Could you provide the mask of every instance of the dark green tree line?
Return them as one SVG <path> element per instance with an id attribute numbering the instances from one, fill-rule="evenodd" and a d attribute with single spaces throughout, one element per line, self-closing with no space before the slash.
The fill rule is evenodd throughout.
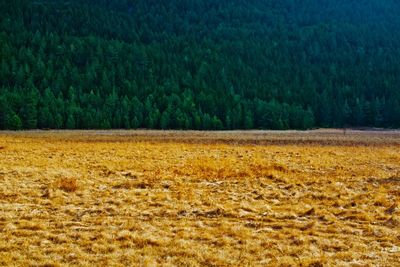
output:
<path id="1" fill-rule="evenodd" d="M 0 129 L 66 128 L 70 129 L 111 128 L 206 129 L 304 129 L 318 127 L 366 126 L 371 127 L 400 127 L 400 21 L 400 3 L 393 0 L 382 1 L 374 0 L 351 1 L 343 0 L 306 1 L 238 0 L 174 0 L 168 1 L 118 0 L 44 0 L 38 1 L 17 0 L 0 2 Z"/>

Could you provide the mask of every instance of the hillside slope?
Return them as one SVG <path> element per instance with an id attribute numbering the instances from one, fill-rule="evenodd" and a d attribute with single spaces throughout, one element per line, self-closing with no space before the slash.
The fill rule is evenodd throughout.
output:
<path id="1" fill-rule="evenodd" d="M 364 0 L 360 1 L 330 0 L 284 0 L 280 1 L 242 0 L 182 0 L 160 1 L 129 0 L 37 1 L 18 0 L 0 2 L 0 129 L 41 128 L 106 128 L 244 129 L 255 128 L 273 129 L 356 126 L 400 127 L 400 4 L 396 1 Z"/>

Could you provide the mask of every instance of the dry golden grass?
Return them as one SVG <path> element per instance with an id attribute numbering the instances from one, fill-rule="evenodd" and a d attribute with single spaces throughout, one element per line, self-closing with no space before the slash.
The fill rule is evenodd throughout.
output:
<path id="1" fill-rule="evenodd" d="M 2 132 L 0 136 L 0 265 L 39 266 L 65 266 L 69 265 L 92 266 L 342 266 L 400 266 L 400 132 L 344 132 L 331 130 L 311 132 L 233 132 L 227 133 L 118 131 L 56 132 Z"/>

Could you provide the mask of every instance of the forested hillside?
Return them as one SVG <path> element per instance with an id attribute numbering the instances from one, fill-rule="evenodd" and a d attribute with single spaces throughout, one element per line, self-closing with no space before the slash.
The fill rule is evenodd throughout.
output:
<path id="1" fill-rule="evenodd" d="M 357 126 L 400 127 L 400 2 L 396 0 L 200 0 L 36 0 L 0 1 L 0 129 L 75 128 L 248 129 L 255 128 L 274 129 Z"/>

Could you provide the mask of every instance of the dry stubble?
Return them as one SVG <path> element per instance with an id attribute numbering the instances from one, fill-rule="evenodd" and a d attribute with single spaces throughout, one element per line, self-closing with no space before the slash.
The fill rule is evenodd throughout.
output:
<path id="1" fill-rule="evenodd" d="M 0 137 L 0 265 L 107 265 L 124 266 L 128 265 L 249 266 L 322 266 L 400 266 L 400 149 L 398 135 L 348 133 L 344 138 L 339 132 L 323 133 L 257 133 L 257 139 L 250 133 L 167 133 L 147 132 L 40 132 L 36 133 L 2 133 Z"/>

